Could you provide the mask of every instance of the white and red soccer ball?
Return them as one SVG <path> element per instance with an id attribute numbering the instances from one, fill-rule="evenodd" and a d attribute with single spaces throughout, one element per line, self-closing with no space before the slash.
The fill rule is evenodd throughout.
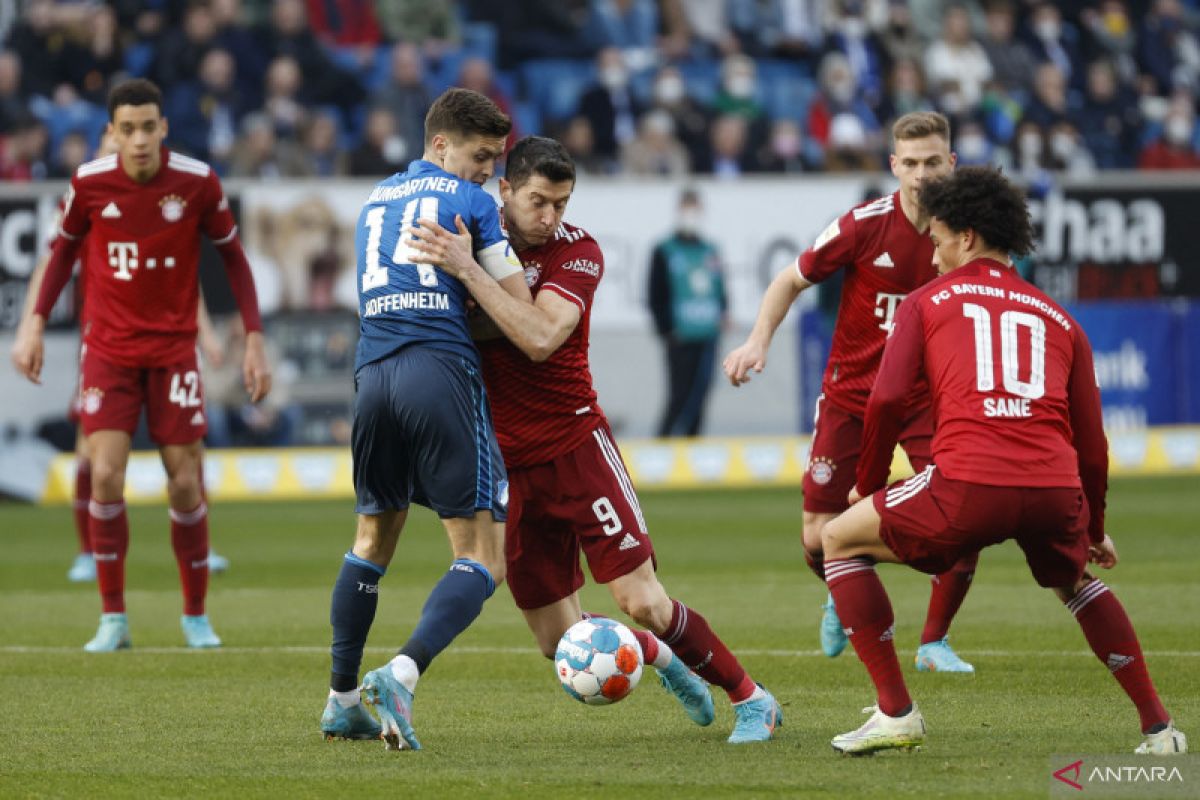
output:
<path id="1" fill-rule="evenodd" d="M 561 638 L 555 656 L 555 669 L 564 689 L 569 695 L 589 705 L 605 705 L 617 702 L 627 696 L 637 685 L 642 673 L 643 655 L 639 644 L 629 628 L 616 621 L 605 618 L 592 618 L 575 623 Z"/>

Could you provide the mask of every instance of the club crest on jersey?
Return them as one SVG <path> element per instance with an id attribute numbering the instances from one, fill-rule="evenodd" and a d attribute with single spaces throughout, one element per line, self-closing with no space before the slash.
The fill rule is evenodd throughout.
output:
<path id="1" fill-rule="evenodd" d="M 80 405 L 83 413 L 90 414 L 95 414 L 100 409 L 104 392 L 97 388 L 88 388 L 82 392 Z"/>
<path id="2" fill-rule="evenodd" d="M 183 216 L 184 210 L 186 206 L 186 202 L 182 197 L 173 194 L 162 198 L 159 203 L 164 219 L 169 222 L 175 222 L 180 220 Z"/>
<path id="3" fill-rule="evenodd" d="M 832 480 L 834 471 L 837 467 L 830 459 L 823 457 L 811 458 L 809 464 L 809 471 L 814 482 L 819 485 L 826 485 Z"/>
<path id="4" fill-rule="evenodd" d="M 527 286 L 532 287 L 536 284 L 540 276 L 542 265 L 536 262 L 528 262 L 525 267 L 524 273 Z"/>

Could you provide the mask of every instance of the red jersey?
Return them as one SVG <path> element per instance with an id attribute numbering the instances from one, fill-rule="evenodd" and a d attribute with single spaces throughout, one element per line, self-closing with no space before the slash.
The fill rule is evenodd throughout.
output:
<path id="1" fill-rule="evenodd" d="M 547 462 L 580 446 L 605 419 L 592 384 L 588 358 L 590 318 L 593 297 L 604 270 L 603 255 L 596 241 L 584 230 L 564 223 L 554 237 L 541 246 L 518 251 L 533 298 L 543 291 L 553 292 L 580 307 L 580 322 L 557 350 L 541 363 L 533 362 L 506 338 L 480 344 L 483 372 L 492 408 L 495 432 L 507 466 L 526 467 Z"/>
<path id="2" fill-rule="evenodd" d="M 985 485 L 1027 487 L 1082 487 L 1091 507 L 1093 540 L 1102 537 L 1104 500 L 1107 481 L 1107 447 L 1090 345 L 1082 329 L 1063 309 L 1005 265 L 991 259 L 979 259 L 950 272 L 913 293 L 899 308 L 864 419 L 863 452 L 857 471 L 857 486 L 863 496 L 884 486 L 900 425 L 905 398 L 920 374 L 926 375 L 931 390 L 935 423 L 932 451 L 936 469 L 949 478 Z"/>
<path id="3" fill-rule="evenodd" d="M 83 165 L 77 170 L 67 194 L 60 234 L 70 240 L 84 239 L 81 257 L 87 290 L 87 324 L 82 328 L 86 346 L 110 362 L 131 367 L 160 366 L 187 360 L 195 347 L 201 232 L 220 246 L 236 238 L 236 225 L 217 176 L 207 164 L 163 149 L 160 170 L 147 183 L 137 183 L 123 170 L 115 153 Z"/>
<path id="4" fill-rule="evenodd" d="M 809 283 L 820 283 L 841 268 L 846 271 L 831 350 L 821 389 L 827 401 L 859 416 L 863 415 L 897 307 L 907 294 L 938 275 L 932 263 L 933 248 L 928 236 L 916 229 L 903 212 L 898 192 L 856 207 L 829 225 L 797 260 L 799 274 Z M 914 402 L 925 403 L 923 386 L 916 387 Z"/>

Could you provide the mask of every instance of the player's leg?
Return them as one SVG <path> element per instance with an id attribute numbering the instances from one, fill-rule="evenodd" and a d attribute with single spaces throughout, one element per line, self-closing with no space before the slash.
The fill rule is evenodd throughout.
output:
<path id="1" fill-rule="evenodd" d="M 79 546 L 78 553 L 68 574 L 68 580 L 75 582 L 90 582 L 96 580 L 96 570 L 90 538 L 89 525 L 89 506 L 91 498 L 91 464 L 86 445 L 86 437 L 78 424 L 77 403 L 72 401 L 73 417 L 77 425 L 75 451 L 75 471 L 73 505 L 74 519 Z"/>
<path id="2" fill-rule="evenodd" d="M 88 434 L 88 448 L 92 458 L 92 495 L 89 505 L 89 533 L 93 549 L 102 608 L 100 624 L 95 637 L 84 646 L 90 652 L 105 652 L 128 647 L 130 642 L 124 595 L 125 562 L 129 541 L 129 528 L 123 495 L 125 471 L 131 446 L 130 435 L 123 430 L 99 430 Z"/>
<path id="3" fill-rule="evenodd" d="M 229 570 L 230 563 L 228 558 L 218 553 L 213 546 L 210 536 L 208 559 L 209 576 L 223 573 Z M 202 500 L 207 506 L 208 500 L 205 472 L 205 467 L 202 453 L 199 465 L 198 474 L 199 486 Z"/>
<path id="4" fill-rule="evenodd" d="M 205 610 L 209 576 L 208 556 L 209 552 L 208 509 L 201 490 L 200 470 L 202 459 L 202 441 L 198 439 L 186 444 L 167 444 L 160 447 L 160 457 L 167 475 L 167 488 L 172 549 L 176 559 L 183 599 L 181 626 L 188 646 L 196 648 L 220 647 L 221 641 L 212 628 Z"/>
<path id="5" fill-rule="evenodd" d="M 915 661 L 918 671 L 929 671 L 970 674 L 974 672 L 974 667 L 960 658 L 951 647 L 948 641 L 949 628 L 970 589 L 978 560 L 978 553 L 971 553 L 940 574 L 931 576 L 931 595 Z M 907 421 L 901 436 L 901 444 L 915 473 L 922 473 L 932 462 L 931 447 L 933 427 L 932 410 L 927 407 Z"/>

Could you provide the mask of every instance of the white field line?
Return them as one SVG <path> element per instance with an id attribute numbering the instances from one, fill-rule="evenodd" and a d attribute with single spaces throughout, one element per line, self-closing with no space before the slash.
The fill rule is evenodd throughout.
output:
<path id="1" fill-rule="evenodd" d="M 289 645 L 252 647 L 228 646 L 213 650 L 196 650 L 183 647 L 139 647 L 135 645 L 133 652 L 155 654 L 180 654 L 207 653 L 247 654 L 328 654 L 329 646 Z M 1095 657 L 1092 652 L 1081 650 L 972 650 L 960 647 L 960 654 L 966 657 Z M 451 646 L 447 653 L 495 655 L 536 655 L 536 650 L 530 647 Z M 734 650 L 739 657 L 808 658 L 823 656 L 821 650 L 739 649 Z M 82 646 L 42 646 L 2 645 L 0 654 L 41 654 L 52 655 L 82 652 Z M 1145 651 L 1144 655 L 1151 658 L 1187 658 L 1200 657 L 1200 650 Z M 367 652 L 388 653 L 396 651 L 394 647 L 366 647 Z M 909 652 L 901 649 L 900 654 Z"/>

